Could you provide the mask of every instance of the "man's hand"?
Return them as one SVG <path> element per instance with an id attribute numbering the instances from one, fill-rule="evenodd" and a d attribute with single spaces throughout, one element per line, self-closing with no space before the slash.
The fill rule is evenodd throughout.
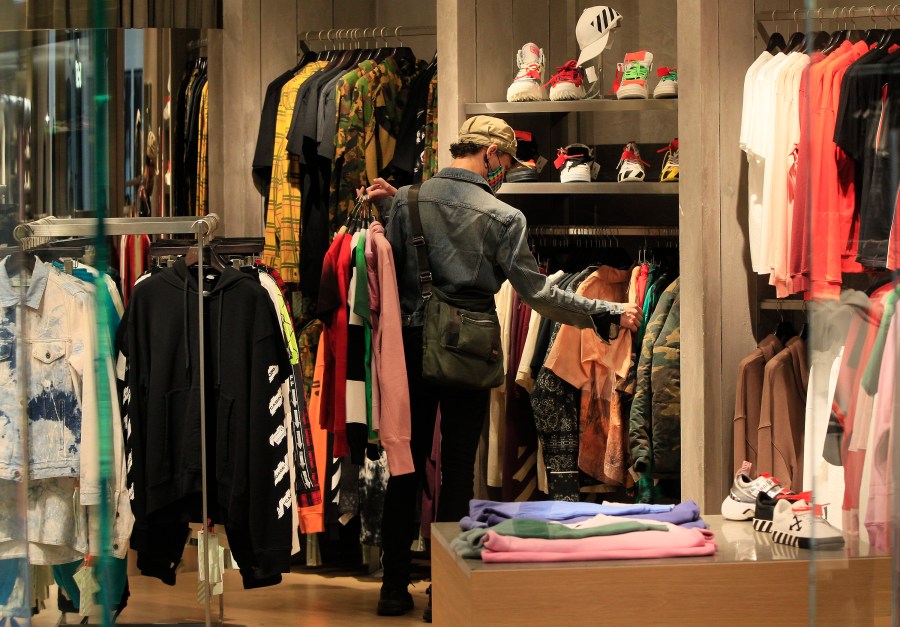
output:
<path id="1" fill-rule="evenodd" d="M 625 309 L 620 318 L 620 326 L 628 329 L 632 331 L 637 331 L 640 323 L 643 317 L 643 311 L 638 305 L 631 303 L 625 303 L 623 305 Z"/>
<path id="2" fill-rule="evenodd" d="M 394 197 L 398 190 L 382 178 L 375 178 L 373 184 L 366 189 L 369 200 L 374 201 L 387 197 Z"/>

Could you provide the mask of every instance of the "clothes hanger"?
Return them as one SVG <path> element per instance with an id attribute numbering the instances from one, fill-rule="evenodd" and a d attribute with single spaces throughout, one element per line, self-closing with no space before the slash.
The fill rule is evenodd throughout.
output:
<path id="1" fill-rule="evenodd" d="M 839 28 L 838 30 L 834 31 L 828 44 L 822 52 L 825 54 L 829 54 L 833 51 L 846 39 L 849 34 L 848 32 Z M 836 18 L 839 9 L 841 12 L 841 16 L 843 16 L 843 8 L 835 8 L 833 11 L 832 19 Z"/>
<path id="2" fill-rule="evenodd" d="M 29 274 L 34 271 L 37 256 L 30 252 L 20 250 L 10 254 L 7 259 L 5 266 L 6 270 L 8 276 L 12 276 L 21 275 L 24 269 Z"/>
<path id="3" fill-rule="evenodd" d="M 778 30 L 778 24 L 775 18 L 776 11 L 773 10 L 772 15 L 772 21 L 775 26 L 775 31 L 770 36 L 766 48 L 767 53 L 774 54 L 785 49 L 786 43 L 784 38 Z"/>
<path id="4" fill-rule="evenodd" d="M 851 29 L 848 34 L 848 40 L 852 43 L 856 43 L 864 39 L 865 33 L 863 30 L 856 28 L 855 16 L 852 15 L 855 5 L 850 7 L 848 11 L 848 16 L 851 22 Z"/>
<path id="5" fill-rule="evenodd" d="M 213 269 L 223 272 L 230 264 L 219 255 L 216 250 L 216 245 L 213 243 L 204 246 L 204 266 L 208 260 L 208 265 Z M 193 245 L 188 250 L 184 257 L 185 265 L 189 267 L 199 263 L 199 245 Z"/>
<path id="6" fill-rule="evenodd" d="M 888 11 L 889 27 L 885 31 L 878 45 L 878 49 L 887 50 L 894 44 L 900 44 L 900 29 L 896 29 L 894 26 L 894 15 L 900 4 L 889 5 Z"/>
<path id="7" fill-rule="evenodd" d="M 876 43 L 879 43 L 884 34 L 884 29 L 878 28 L 878 23 L 874 16 L 875 7 L 874 5 L 869 7 L 869 18 L 872 20 L 874 27 L 865 31 L 863 38 L 869 46 Z"/>
<path id="8" fill-rule="evenodd" d="M 402 40 L 399 36 L 400 26 L 397 26 L 395 30 L 394 36 L 398 41 L 400 45 L 394 49 L 390 56 L 399 61 L 404 61 L 415 64 L 416 59 L 410 48 L 404 46 Z"/>
<path id="9" fill-rule="evenodd" d="M 778 300 L 778 307 L 777 309 L 781 320 L 776 325 L 776 326 L 772 333 L 784 344 L 793 337 L 797 335 L 793 325 L 790 321 L 785 320 L 782 307 L 782 302 Z"/>
<path id="10" fill-rule="evenodd" d="M 812 48 L 816 51 L 821 52 L 825 49 L 830 42 L 831 35 L 828 31 L 824 30 L 824 26 L 822 14 L 823 9 L 821 6 L 817 11 L 817 15 L 819 19 L 819 30 L 815 35 Z"/>
<path id="11" fill-rule="evenodd" d="M 806 34 L 801 31 L 797 17 L 798 9 L 794 11 L 793 17 L 795 28 L 795 32 L 790 37 L 786 44 L 785 53 L 796 52 L 804 52 L 806 48 Z"/>

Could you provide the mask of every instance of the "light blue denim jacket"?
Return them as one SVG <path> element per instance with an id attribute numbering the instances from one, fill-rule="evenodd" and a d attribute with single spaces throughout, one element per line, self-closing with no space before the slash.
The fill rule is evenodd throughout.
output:
<path id="1" fill-rule="evenodd" d="M 433 178 L 423 183 L 419 195 L 419 208 L 435 287 L 445 293 L 463 298 L 493 298 L 506 278 L 526 304 L 546 318 L 581 328 L 595 327 L 592 317 L 601 314 L 619 315 L 625 311 L 621 304 L 591 299 L 560 289 L 539 272 L 536 261 L 527 244 L 527 225 L 523 213 L 494 197 L 484 178 L 466 169 L 444 168 Z M 386 235 L 393 249 L 399 285 L 401 311 L 404 326 L 422 326 L 424 322 L 424 301 L 421 296 L 417 259 L 412 240 L 407 197 L 408 187 L 403 187 L 395 195 L 387 222 Z"/>
<path id="2" fill-rule="evenodd" d="M 97 476 L 86 476 L 80 463 L 85 438 L 92 443 L 96 441 L 96 391 L 94 369 L 92 295 L 73 279 L 64 275 L 50 265 L 37 260 L 25 296 L 26 325 L 20 325 L 17 320 L 20 289 L 12 285 L 6 269 L 7 257 L 0 264 L 0 479 L 20 479 L 23 466 L 23 457 L 19 403 L 18 378 L 22 372 L 19 358 L 27 359 L 27 402 L 30 479 L 69 477 L 81 480 L 85 500 L 89 502 L 99 494 Z M 100 451 L 84 451 L 93 459 Z"/>

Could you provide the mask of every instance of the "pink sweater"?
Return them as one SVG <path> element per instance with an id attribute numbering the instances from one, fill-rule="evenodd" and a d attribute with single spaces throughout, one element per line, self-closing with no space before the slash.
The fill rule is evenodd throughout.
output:
<path id="1" fill-rule="evenodd" d="M 372 242 L 372 249 L 366 251 L 366 256 L 373 335 L 372 341 L 374 357 L 373 363 L 377 373 L 377 392 L 373 389 L 373 402 L 377 399 L 381 442 L 386 451 L 390 473 L 395 476 L 415 472 L 410 448 L 411 426 L 410 403 L 402 335 L 402 327 L 397 279 L 391 246 L 384 235 L 384 227 L 376 222 L 369 227 L 367 236 Z"/>
<path id="2" fill-rule="evenodd" d="M 878 393 L 876 397 L 872 428 L 874 445 L 865 453 L 872 456 L 872 467 L 869 487 L 867 516 L 864 522 L 869 536 L 869 544 L 877 549 L 888 552 L 892 549 L 892 507 L 894 496 L 891 462 L 894 458 L 894 440 L 892 430 L 892 423 L 894 415 L 896 363 L 897 356 L 892 352 L 896 344 L 900 319 L 896 313 L 891 321 L 885 345 L 885 350 L 880 371 Z"/>
<path id="3" fill-rule="evenodd" d="M 534 539 L 500 535 L 492 531 L 487 531 L 482 558 L 484 562 L 554 562 L 600 560 L 658 558 L 713 555 L 718 547 L 713 540 L 714 535 L 709 529 L 683 528 L 672 525 L 668 531 L 646 530 L 610 536 L 599 536 L 580 539 Z"/>

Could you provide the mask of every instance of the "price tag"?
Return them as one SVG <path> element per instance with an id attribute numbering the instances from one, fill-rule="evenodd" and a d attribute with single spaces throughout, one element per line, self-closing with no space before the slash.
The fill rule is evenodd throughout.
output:
<path id="1" fill-rule="evenodd" d="M 549 161 L 542 156 L 539 156 L 535 162 L 537 172 L 540 174 L 548 162 Z"/>
<path id="2" fill-rule="evenodd" d="M 199 574 L 197 596 L 198 603 L 203 604 L 206 599 L 208 589 L 213 596 L 223 594 L 224 549 L 219 546 L 217 534 L 213 533 L 208 535 L 208 544 L 206 530 L 201 530 L 198 536 L 198 568 Z M 209 579 L 209 586 L 207 586 L 203 565 L 203 559 L 204 551 L 206 551 L 208 561 Z"/>
<path id="3" fill-rule="evenodd" d="M 593 83 L 597 81 L 599 77 L 597 69 L 592 65 L 591 65 L 584 68 L 586 77 L 589 83 Z"/>
<path id="4" fill-rule="evenodd" d="M 94 600 L 95 594 L 99 589 L 99 584 L 94 576 L 92 567 L 83 567 L 72 577 L 79 588 L 80 593 L 79 614 L 82 616 L 87 616 L 93 611 L 95 604 Z"/>
<path id="5" fill-rule="evenodd" d="M 592 180 L 596 180 L 599 175 L 601 168 L 600 164 L 596 163 L 597 162 L 592 162 L 591 167 L 591 176 Z"/>

